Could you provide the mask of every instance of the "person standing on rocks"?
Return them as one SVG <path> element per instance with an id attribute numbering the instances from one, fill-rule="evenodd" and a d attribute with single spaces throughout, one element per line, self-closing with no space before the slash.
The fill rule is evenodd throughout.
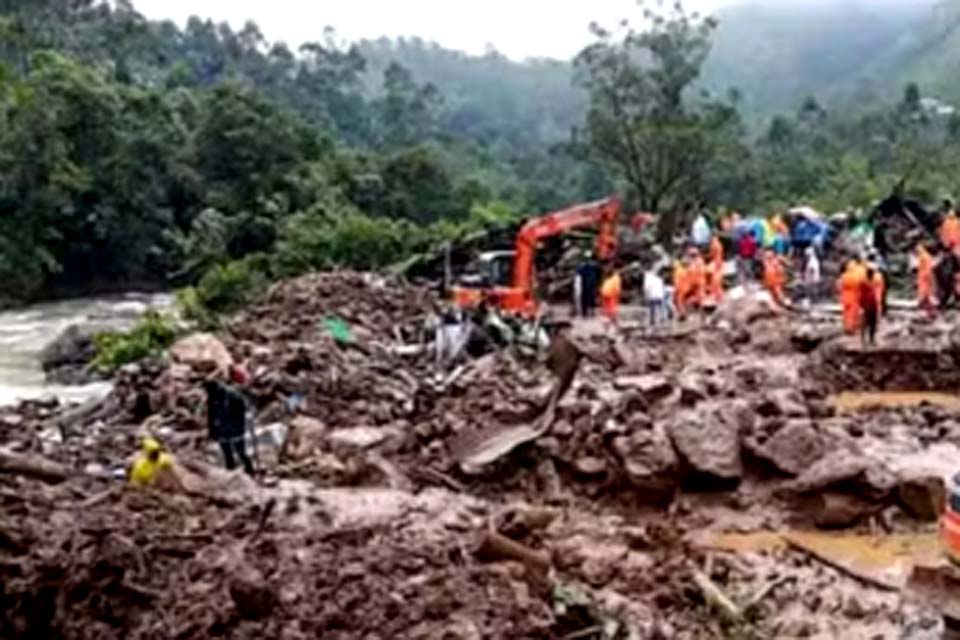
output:
<path id="1" fill-rule="evenodd" d="M 605 269 L 605 277 L 601 289 L 600 294 L 602 302 L 604 316 L 613 323 L 616 324 L 618 320 L 619 310 L 622 293 L 622 282 L 620 274 L 615 265 L 611 263 Z"/>
<path id="2" fill-rule="evenodd" d="M 666 320 L 666 293 L 664 280 L 659 274 L 656 269 L 650 269 L 644 274 L 643 289 L 645 302 L 648 308 L 649 316 L 649 324 L 652 328 L 661 322 Z"/>
<path id="3" fill-rule="evenodd" d="M 919 306 L 927 313 L 928 317 L 933 318 L 936 314 L 936 306 L 934 300 L 935 277 L 934 276 L 934 259 L 921 240 L 917 245 L 917 293 Z"/>
<path id="4" fill-rule="evenodd" d="M 821 264 L 815 247 L 810 246 L 805 249 L 804 275 L 803 279 L 807 305 L 814 303 L 819 296 L 819 292 L 821 280 Z"/>
<path id="5" fill-rule="evenodd" d="M 788 304 L 785 296 L 784 289 L 786 282 L 786 277 L 781 257 L 776 254 L 773 250 L 769 249 L 764 251 L 763 266 L 763 279 L 764 285 L 767 290 L 776 304 L 781 307 L 786 307 Z"/>
<path id="6" fill-rule="evenodd" d="M 207 408 L 209 436 L 220 445 L 224 458 L 225 467 L 232 471 L 237 467 L 237 457 L 247 474 L 253 476 L 255 472 L 253 465 L 246 452 L 246 403 L 242 395 L 234 388 L 216 379 L 210 379 L 203 384 L 207 395 Z"/>
<path id="7" fill-rule="evenodd" d="M 859 288 L 859 305 L 862 310 L 863 318 L 861 330 L 861 339 L 864 346 L 875 346 L 877 326 L 879 321 L 881 298 L 878 294 L 881 281 L 879 276 L 875 270 L 868 268 L 865 277 L 861 282 Z"/>
<path id="8" fill-rule="evenodd" d="M 847 264 L 837 284 L 839 297 L 842 310 L 843 324 L 845 333 L 849 335 L 855 335 L 861 324 L 860 290 L 863 278 L 855 260 L 850 260 Z"/>
<path id="9" fill-rule="evenodd" d="M 751 280 L 754 272 L 754 263 L 758 249 L 758 243 L 752 232 L 748 230 L 743 233 L 739 240 L 737 248 L 737 258 L 738 274 L 740 283 L 743 287 Z"/>
<path id="10" fill-rule="evenodd" d="M 695 247 L 688 250 L 687 285 L 687 298 L 684 302 L 685 306 L 692 301 L 693 306 L 699 310 L 703 309 L 707 288 L 707 268 L 700 251 Z"/>
<path id="11" fill-rule="evenodd" d="M 601 277 L 601 271 L 599 265 L 593 260 L 592 256 L 587 256 L 587 259 L 577 268 L 574 284 L 574 292 L 575 312 L 581 317 L 591 317 L 595 314 Z"/>

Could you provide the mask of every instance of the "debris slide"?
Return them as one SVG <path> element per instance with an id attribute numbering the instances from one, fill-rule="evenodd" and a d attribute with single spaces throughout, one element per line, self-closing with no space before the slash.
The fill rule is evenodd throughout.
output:
<path id="1" fill-rule="evenodd" d="M 336 272 L 309 275 L 276 285 L 256 304 L 226 321 L 218 335 L 190 335 L 162 358 L 124 367 L 108 397 L 75 407 L 39 400 L 0 410 L 0 637 L 75 640 L 193 638 L 462 639 L 938 638 L 943 631 L 940 611 L 905 589 L 912 567 L 937 560 L 937 519 L 943 508 L 945 484 L 960 460 L 960 424 L 952 401 L 958 380 L 951 315 L 932 323 L 908 313 L 884 323 L 876 350 L 838 335 L 839 318 L 779 311 L 758 295 L 727 301 L 710 316 L 652 330 L 631 325 L 629 309 L 616 332 L 599 320 L 578 321 L 544 354 L 502 348 L 439 370 L 423 326 L 438 301 L 430 290 L 379 274 Z M 242 362 L 251 374 L 244 391 L 254 416 L 250 446 L 261 473 L 255 478 L 225 470 L 207 435 L 204 380 L 230 362 Z M 157 438 L 174 457 L 183 492 L 128 486 L 125 472 L 147 433 Z M 883 399 L 895 390 L 904 401 Z"/>

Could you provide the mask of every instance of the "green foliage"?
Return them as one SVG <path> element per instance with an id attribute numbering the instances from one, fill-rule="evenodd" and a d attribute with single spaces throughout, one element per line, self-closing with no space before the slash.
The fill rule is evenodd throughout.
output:
<path id="1" fill-rule="evenodd" d="M 186 288 L 178 292 L 178 304 L 184 317 L 203 326 L 215 325 L 218 316 L 235 310 L 250 302 L 265 290 L 271 280 L 270 262 L 267 256 L 256 254 L 241 259 L 212 267 L 203 276 L 195 286 Z"/>
<path id="2" fill-rule="evenodd" d="M 420 233 L 416 226 L 400 221 L 370 217 L 348 206 L 329 210 L 314 210 L 292 216 L 284 222 L 274 260 L 276 272 L 282 275 L 294 275 L 308 271 L 345 267 L 360 269 L 375 269 L 389 265 L 403 257 L 417 242 L 417 238 Z"/>
<path id="3" fill-rule="evenodd" d="M 870 206 L 904 178 L 912 195 L 932 201 L 956 192 L 954 168 L 960 158 L 960 115 L 946 116 L 929 107 L 930 87 L 946 90 L 942 65 L 922 64 L 931 74 L 912 73 L 925 82 L 870 83 L 854 105 L 837 101 L 835 87 L 863 74 L 849 67 L 884 40 L 900 40 L 899 17 L 833 27 L 844 56 L 818 40 L 812 52 L 808 32 L 771 14 L 797 17 L 794 9 L 725 10 L 737 20 L 717 23 L 665 2 L 644 14 L 643 29 L 595 30 L 597 41 L 570 63 L 540 60 L 515 63 L 494 52 L 472 57 L 415 39 L 343 44 L 331 30 L 294 52 L 281 43 L 270 43 L 252 22 L 238 29 L 193 17 L 184 28 L 143 18 L 126 2 L 39 0 L 0 3 L 0 286 L 4 300 L 124 283 L 186 285 L 178 296 L 187 316 L 206 325 L 249 301 L 277 277 L 333 267 L 379 269 L 489 226 L 510 225 L 527 216 L 620 192 L 631 210 L 659 211 L 661 237 L 668 240 L 697 201 L 760 213 L 803 202 L 828 210 Z M 928 56 L 896 47 L 864 66 L 869 71 L 918 67 Z M 917 37 L 929 49 L 949 51 L 957 40 L 954 19 L 937 29 L 928 24 Z M 797 111 L 773 117 L 753 139 L 740 114 L 751 118 L 776 102 Z M 719 99 L 701 87 L 728 89 L 723 77 L 741 77 L 744 90 Z M 823 101 L 801 98 L 825 82 Z M 837 6 L 833 14 L 863 17 L 859 10 Z M 771 72 L 757 73 L 756 60 L 764 60 Z M 722 59 L 748 62 L 732 69 Z"/>
<path id="4" fill-rule="evenodd" d="M 108 372 L 112 372 L 126 364 L 138 361 L 157 354 L 171 346 L 178 334 L 174 321 L 170 318 L 155 312 L 148 312 L 131 331 L 125 333 L 109 332 L 96 336 L 95 341 L 97 352 L 92 364 L 95 368 Z"/>

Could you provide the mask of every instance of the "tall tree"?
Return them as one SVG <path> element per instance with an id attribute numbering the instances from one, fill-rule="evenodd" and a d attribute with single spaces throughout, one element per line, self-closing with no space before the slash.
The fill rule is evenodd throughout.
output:
<path id="1" fill-rule="evenodd" d="M 715 100 L 705 95 L 693 100 L 687 95 L 692 84 L 698 77 L 709 51 L 711 34 L 716 25 L 712 19 L 686 13 L 679 1 L 671 9 L 644 8 L 645 28 L 636 31 L 625 20 L 615 32 L 592 25 L 597 40 L 576 57 L 577 81 L 589 91 L 590 100 L 585 129 L 586 141 L 599 159 L 613 166 L 629 184 L 642 208 L 661 213 L 659 231 L 660 239 L 670 241 L 679 222 L 677 212 L 700 198 L 704 176 L 714 158 L 716 136 L 728 134 L 730 126 L 739 125 L 736 108 L 718 108 Z"/>

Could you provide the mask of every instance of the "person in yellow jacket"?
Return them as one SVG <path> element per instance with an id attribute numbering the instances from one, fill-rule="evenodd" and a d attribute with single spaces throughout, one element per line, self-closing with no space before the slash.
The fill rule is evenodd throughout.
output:
<path id="1" fill-rule="evenodd" d="M 184 491 L 184 487 L 175 470 L 173 456 L 164 450 L 162 445 L 154 437 L 144 437 L 140 452 L 137 456 L 130 470 L 129 477 L 130 484 L 139 487 L 154 487 Z"/>

